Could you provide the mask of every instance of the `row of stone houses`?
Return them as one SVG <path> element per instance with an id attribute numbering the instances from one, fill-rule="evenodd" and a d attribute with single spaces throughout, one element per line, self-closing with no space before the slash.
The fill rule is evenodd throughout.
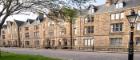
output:
<path id="1" fill-rule="evenodd" d="M 106 0 L 106 3 L 103 5 L 97 6 L 91 5 L 86 9 L 81 10 L 80 14 L 79 12 L 79 17 L 77 17 L 75 22 L 73 25 L 72 34 L 74 35 L 72 36 L 73 40 L 71 42 L 70 36 L 70 32 L 69 23 L 62 20 L 63 21 L 57 22 L 52 20 L 48 18 L 40 19 L 39 17 L 35 20 L 33 20 L 29 19 L 25 22 L 14 20 L 13 22 L 9 21 L 8 20 L 7 25 L 4 25 L 2 30 L 1 31 L 1 40 L 2 44 L 0 45 L 7 46 L 15 47 L 17 46 L 29 48 L 29 47 L 36 48 L 69 48 L 71 45 L 72 42 L 72 47 L 75 49 L 88 49 L 105 50 L 109 50 L 118 49 L 127 50 L 129 41 L 129 34 L 130 28 L 129 23 L 126 17 L 126 15 L 129 15 L 132 8 L 133 9 L 134 9 L 136 13 L 138 13 L 140 16 L 140 1 L 138 0 Z M 139 50 L 140 48 L 140 20 L 139 18 L 136 24 L 135 29 L 134 45 L 136 50 Z"/>

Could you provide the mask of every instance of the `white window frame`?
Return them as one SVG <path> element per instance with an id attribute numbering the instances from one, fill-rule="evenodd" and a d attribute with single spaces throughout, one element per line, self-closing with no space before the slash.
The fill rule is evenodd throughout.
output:
<path id="1" fill-rule="evenodd" d="M 111 32 L 122 32 L 123 31 L 123 24 L 122 23 L 116 23 L 111 25 Z M 118 26 L 117 24 L 119 24 Z M 121 25 L 120 24 L 121 24 Z M 117 30 L 118 29 L 118 30 Z"/>
<path id="2" fill-rule="evenodd" d="M 116 4 L 116 8 L 119 8 L 119 4 Z"/>
<path id="3" fill-rule="evenodd" d="M 110 46 L 121 46 L 122 44 L 122 38 L 110 38 Z"/>
<path id="4" fill-rule="evenodd" d="M 93 46 L 94 42 L 94 39 L 88 38 L 86 39 L 84 39 L 84 45 L 87 46 Z"/>

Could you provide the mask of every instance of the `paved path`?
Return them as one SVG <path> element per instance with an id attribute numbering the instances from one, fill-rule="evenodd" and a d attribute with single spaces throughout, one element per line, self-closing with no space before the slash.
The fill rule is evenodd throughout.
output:
<path id="1" fill-rule="evenodd" d="M 125 53 L 108 53 L 94 52 L 86 52 L 72 51 L 59 50 L 55 50 L 43 49 L 35 49 L 21 48 L 1 48 L 2 51 L 14 52 L 15 53 L 22 54 L 26 54 L 41 55 L 51 57 L 60 58 L 66 60 L 129 60 L 127 58 L 127 54 Z M 135 54 L 135 55 L 134 58 L 135 56 L 134 60 L 140 60 L 140 54 Z"/>

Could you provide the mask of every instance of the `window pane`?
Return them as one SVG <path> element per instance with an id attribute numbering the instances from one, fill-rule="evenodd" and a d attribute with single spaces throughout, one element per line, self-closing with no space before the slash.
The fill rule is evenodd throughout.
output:
<path id="1" fill-rule="evenodd" d="M 140 37 L 136 37 L 136 46 L 140 46 Z"/>
<path id="2" fill-rule="evenodd" d="M 116 19 L 119 19 L 120 18 L 120 14 L 118 14 L 120 13 L 116 14 Z"/>
<path id="3" fill-rule="evenodd" d="M 112 24 L 111 27 L 111 32 L 118 32 L 122 31 L 122 23 L 114 23 L 116 24 Z"/>
<path id="4" fill-rule="evenodd" d="M 93 9 L 91 9 L 91 13 L 94 13 L 96 11 Z"/>
<path id="5" fill-rule="evenodd" d="M 119 3 L 119 8 L 123 8 L 123 3 Z"/>
<path id="6" fill-rule="evenodd" d="M 88 40 L 84 39 L 85 46 L 89 45 L 87 43 Z"/>
<path id="7" fill-rule="evenodd" d="M 94 39 L 91 39 L 91 45 L 92 47 L 94 43 Z"/>
<path id="8" fill-rule="evenodd" d="M 91 46 L 91 41 L 92 40 L 88 39 L 88 46 Z"/>
<path id="9" fill-rule="evenodd" d="M 116 4 L 116 8 L 119 8 L 119 4 Z"/>
<path id="10" fill-rule="evenodd" d="M 111 14 L 111 20 L 114 20 L 115 18 L 115 14 Z"/>
<path id="11" fill-rule="evenodd" d="M 110 41 L 110 45 L 113 46 L 121 46 L 122 42 L 122 38 L 111 38 Z"/>

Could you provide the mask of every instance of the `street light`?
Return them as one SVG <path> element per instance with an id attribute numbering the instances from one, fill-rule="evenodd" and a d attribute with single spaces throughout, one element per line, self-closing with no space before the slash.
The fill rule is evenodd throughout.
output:
<path id="1" fill-rule="evenodd" d="M 131 14 L 126 16 L 130 24 L 131 31 L 130 32 L 130 37 L 129 46 L 128 50 L 129 48 L 128 53 L 128 60 L 133 60 L 134 52 L 134 40 L 133 42 L 134 36 L 134 26 L 138 18 L 138 13 L 137 15 L 133 9 L 131 10 Z"/>

